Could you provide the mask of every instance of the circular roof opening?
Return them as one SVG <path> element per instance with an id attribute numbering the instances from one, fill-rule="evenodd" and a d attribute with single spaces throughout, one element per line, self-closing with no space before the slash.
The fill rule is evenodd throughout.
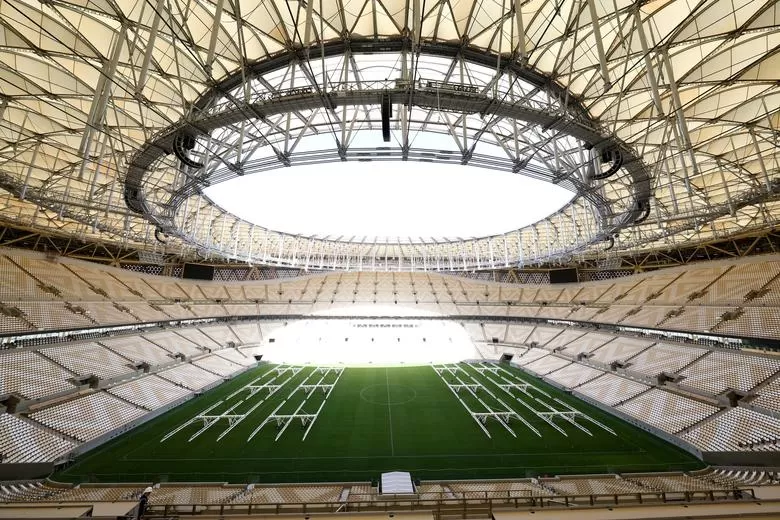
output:
<path id="1" fill-rule="evenodd" d="M 349 161 L 271 170 L 232 179 L 206 188 L 204 193 L 226 211 L 257 225 L 279 232 L 324 239 L 374 243 L 406 243 L 459 240 L 500 234 L 529 225 L 559 210 L 572 199 L 573 193 L 557 185 L 521 175 L 475 167 L 435 163 L 388 161 L 357 162 Z"/>

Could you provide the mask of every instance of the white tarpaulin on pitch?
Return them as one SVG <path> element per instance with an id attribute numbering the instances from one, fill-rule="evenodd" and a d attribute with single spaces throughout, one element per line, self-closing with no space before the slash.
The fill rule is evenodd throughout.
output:
<path id="1" fill-rule="evenodd" d="M 406 472 L 390 472 L 381 474 L 381 494 L 411 494 L 415 493 L 410 473 Z"/>

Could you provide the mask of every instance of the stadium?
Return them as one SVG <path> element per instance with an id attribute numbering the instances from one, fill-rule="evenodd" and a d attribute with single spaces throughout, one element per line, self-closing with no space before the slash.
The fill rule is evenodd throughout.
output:
<path id="1" fill-rule="evenodd" d="M 0 518 L 263 518 L 399 520 L 566 518 L 777 518 L 780 514 L 780 5 L 773 0 L 0 0 Z"/>

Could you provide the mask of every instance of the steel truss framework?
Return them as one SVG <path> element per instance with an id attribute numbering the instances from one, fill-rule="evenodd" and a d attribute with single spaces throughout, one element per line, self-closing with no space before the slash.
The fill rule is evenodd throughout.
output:
<path id="1" fill-rule="evenodd" d="M 252 261 L 303 266 L 307 257 L 324 268 L 361 269 L 443 269 L 508 267 L 553 257 L 568 246 L 573 260 L 594 261 L 610 246 L 613 253 L 647 254 L 684 247 L 688 241 L 713 242 L 772 228 L 778 221 L 777 183 L 780 115 L 780 10 L 775 0 L 628 1 L 564 0 L 534 2 L 502 1 L 347 0 L 275 3 L 228 0 L 138 0 L 120 4 L 107 0 L 88 4 L 59 0 L 41 3 L 7 0 L 0 5 L 0 203 L 4 220 L 18 226 L 144 250 L 162 248 L 165 254 L 214 256 L 214 238 L 232 237 L 232 223 L 202 214 L 188 232 L 210 225 L 212 241 L 197 245 L 155 233 L 158 223 L 145 220 L 125 206 L 124 182 L 130 157 L 178 122 L 190 122 L 212 106 L 197 104 L 221 85 L 225 102 L 238 107 L 258 94 L 249 75 L 264 63 L 298 68 L 336 55 L 344 57 L 336 79 L 345 84 L 363 81 L 351 63 L 361 43 L 381 53 L 387 42 L 402 41 L 409 63 L 437 45 L 458 49 L 461 62 L 473 55 L 491 56 L 495 76 L 480 83 L 490 91 L 511 68 L 544 79 L 565 113 L 596 122 L 599 130 L 625 144 L 646 165 L 649 177 L 649 214 L 643 222 L 621 229 L 613 242 L 591 244 L 578 238 L 600 238 L 600 234 L 574 233 L 554 217 L 519 243 L 534 254 L 513 257 L 503 252 L 510 244 L 488 240 L 425 245 L 446 262 L 428 262 L 418 246 L 394 247 L 379 244 L 364 255 L 365 245 L 339 242 L 328 259 L 301 237 L 268 242 Z M 311 115 L 340 115 L 328 105 L 325 91 L 298 94 L 321 98 L 319 107 L 302 107 L 290 98 L 288 112 L 252 119 L 261 128 L 294 128 L 293 136 L 323 132 Z M 481 160 L 477 148 L 470 157 L 468 144 L 491 138 L 459 114 L 449 113 L 450 121 L 429 122 L 454 138 L 456 123 L 465 121 L 469 140 L 463 139 L 453 162 Z M 220 135 L 219 143 L 235 147 L 223 171 L 244 167 L 240 159 L 264 140 L 246 138 L 250 129 L 246 118 L 231 123 L 244 143 Z M 171 201 L 185 181 L 180 177 L 175 184 L 163 182 L 144 194 L 145 200 Z M 376 121 L 369 104 L 355 100 L 345 121 Z M 285 151 L 295 150 L 294 141 L 274 143 L 273 161 L 283 165 Z M 306 84 L 284 85 L 284 77 L 263 87 L 274 96 Z M 421 113 L 413 95 L 406 103 L 408 123 Z M 601 195 L 621 202 L 630 216 L 632 195 Z M 502 152 L 495 155 L 522 162 L 526 155 Z M 426 78 L 407 65 L 410 79 Z M 549 146 L 536 155 L 550 161 Z M 218 164 L 203 169 L 218 175 Z"/>
<path id="2" fill-rule="evenodd" d="M 312 268 L 376 270 L 461 270 L 531 263 L 571 253 L 606 238 L 640 218 L 645 218 L 650 196 L 649 173 L 633 152 L 589 119 L 572 99 L 570 108 L 563 100 L 567 92 L 545 86 L 550 83 L 509 60 L 498 72 L 489 67 L 501 58 L 466 52 L 458 46 L 419 44 L 416 54 L 408 52 L 409 40 L 385 41 L 379 57 L 374 47 L 353 43 L 347 48 L 337 44 L 338 55 L 315 61 L 293 58 L 276 70 L 264 63 L 243 73 L 253 79 L 228 92 L 222 83 L 198 101 L 189 117 L 162 132 L 131 158 L 125 190 L 127 204 L 160 227 L 161 231 L 222 257 Z M 365 162 L 395 160 L 471 165 L 525 174 L 564 186 L 578 196 L 562 210 L 532 226 L 502 235 L 473 240 L 411 237 L 390 240 L 373 237 L 308 237 L 279 233 L 238 219 L 199 195 L 203 186 L 262 170 L 340 160 Z M 363 135 L 381 126 L 380 104 L 383 98 L 400 112 L 394 144 L 378 147 Z M 451 139 L 431 139 L 430 134 L 443 134 Z M 329 46 L 321 48 L 326 56 L 334 52 Z M 180 142 L 189 139 L 185 150 Z M 223 84 L 236 83 L 230 77 Z"/>

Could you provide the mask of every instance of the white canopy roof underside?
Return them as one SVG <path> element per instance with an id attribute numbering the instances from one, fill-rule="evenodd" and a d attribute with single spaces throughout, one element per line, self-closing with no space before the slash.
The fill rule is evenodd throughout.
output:
<path id="1" fill-rule="evenodd" d="M 186 117 L 189 105 L 222 79 L 241 73 L 243 67 L 309 44 L 375 38 L 377 42 L 410 34 L 420 42 L 458 44 L 520 61 L 565 87 L 601 126 L 632 147 L 652 173 L 653 195 L 649 219 L 622 232 L 610 254 L 634 250 L 671 247 L 685 241 L 718 238 L 776 224 L 780 209 L 773 199 L 778 192 L 780 99 L 780 2 L 769 0 L 657 0 L 639 3 L 628 0 L 316 0 L 312 2 L 283 0 L 0 0 L 0 198 L 2 219 L 30 227 L 68 233 L 84 238 L 126 243 L 134 247 L 187 252 L 187 245 L 174 240 L 163 246 L 154 239 L 154 227 L 126 208 L 122 188 L 129 158 L 153 135 Z M 449 255 L 490 258 L 484 268 L 518 261 L 501 254 L 509 246 L 486 241 L 444 246 L 455 248 Z M 284 263 L 299 257 L 306 244 L 268 240 L 266 261 Z M 555 225 L 536 228 L 532 248 L 558 239 Z M 384 249 L 375 253 L 393 257 L 408 253 Z M 351 254 L 346 244 L 338 254 L 345 258 Z M 212 221 L 216 233 L 229 233 Z M 601 245 L 580 252 L 592 255 Z"/>

